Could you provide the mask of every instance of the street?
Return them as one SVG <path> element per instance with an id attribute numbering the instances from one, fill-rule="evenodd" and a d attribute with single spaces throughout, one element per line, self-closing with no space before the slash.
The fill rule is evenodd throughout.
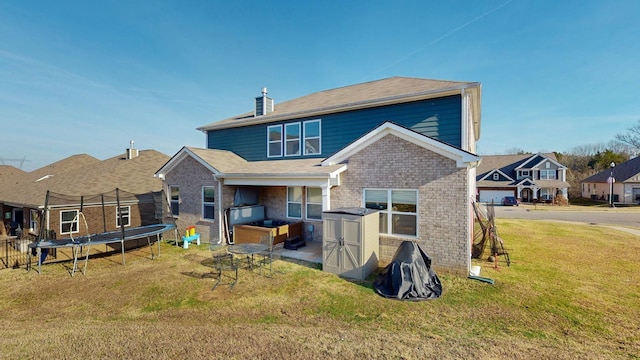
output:
<path id="1" fill-rule="evenodd" d="M 640 228 L 640 208 L 613 208 L 607 209 L 599 208 L 596 210 L 588 210 L 588 207 L 583 210 L 576 210 L 572 207 L 556 207 L 562 210 L 553 210 L 548 206 L 544 205 L 535 207 L 530 205 L 522 205 L 517 207 L 501 206 L 495 206 L 495 214 L 497 219 L 504 218 L 547 220 L 569 221 L 586 223 L 596 225 L 614 225 Z"/>

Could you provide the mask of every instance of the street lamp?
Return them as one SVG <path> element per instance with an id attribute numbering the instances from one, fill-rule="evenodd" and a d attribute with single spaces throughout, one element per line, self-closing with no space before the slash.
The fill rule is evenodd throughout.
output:
<path id="1" fill-rule="evenodd" d="M 610 207 L 614 207 L 613 198 L 613 185 L 615 181 L 614 175 L 614 171 L 615 163 L 613 162 L 611 162 L 610 167 L 611 171 L 610 173 L 610 177 L 608 178 L 608 182 L 610 185 L 610 195 L 609 197 Z"/>

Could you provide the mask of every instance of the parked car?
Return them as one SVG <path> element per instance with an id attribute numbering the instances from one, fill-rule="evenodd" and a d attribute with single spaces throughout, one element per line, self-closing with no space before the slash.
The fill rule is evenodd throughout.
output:
<path id="1" fill-rule="evenodd" d="M 517 199 L 514 197 L 512 196 L 508 196 L 503 198 L 502 203 L 503 206 L 517 206 L 519 205 Z"/>

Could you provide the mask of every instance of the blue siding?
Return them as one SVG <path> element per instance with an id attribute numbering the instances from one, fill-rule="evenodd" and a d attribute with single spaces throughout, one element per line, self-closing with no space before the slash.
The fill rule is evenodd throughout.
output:
<path id="1" fill-rule="evenodd" d="M 229 150 L 250 161 L 266 160 L 266 130 L 268 125 L 282 124 L 308 120 L 321 119 L 322 135 L 322 154 L 310 157 L 317 157 L 324 158 L 340 150 L 366 133 L 385 122 L 390 121 L 457 147 L 461 147 L 461 97 L 457 95 L 447 97 L 359 110 L 329 114 L 318 117 L 311 117 L 266 124 L 255 125 L 238 128 L 224 129 L 208 133 L 207 147 L 211 148 Z M 282 157 L 282 159 L 290 159 L 302 157 Z"/>

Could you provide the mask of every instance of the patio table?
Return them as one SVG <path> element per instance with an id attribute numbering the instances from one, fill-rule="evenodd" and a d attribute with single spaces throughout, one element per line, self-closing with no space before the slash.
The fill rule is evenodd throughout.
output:
<path id="1" fill-rule="evenodd" d="M 258 243 L 243 243 L 241 244 L 236 244 L 229 246 L 228 251 L 230 253 L 240 255 L 246 255 L 248 263 L 251 269 L 253 269 L 254 255 L 268 251 L 269 247 L 266 245 Z"/>

